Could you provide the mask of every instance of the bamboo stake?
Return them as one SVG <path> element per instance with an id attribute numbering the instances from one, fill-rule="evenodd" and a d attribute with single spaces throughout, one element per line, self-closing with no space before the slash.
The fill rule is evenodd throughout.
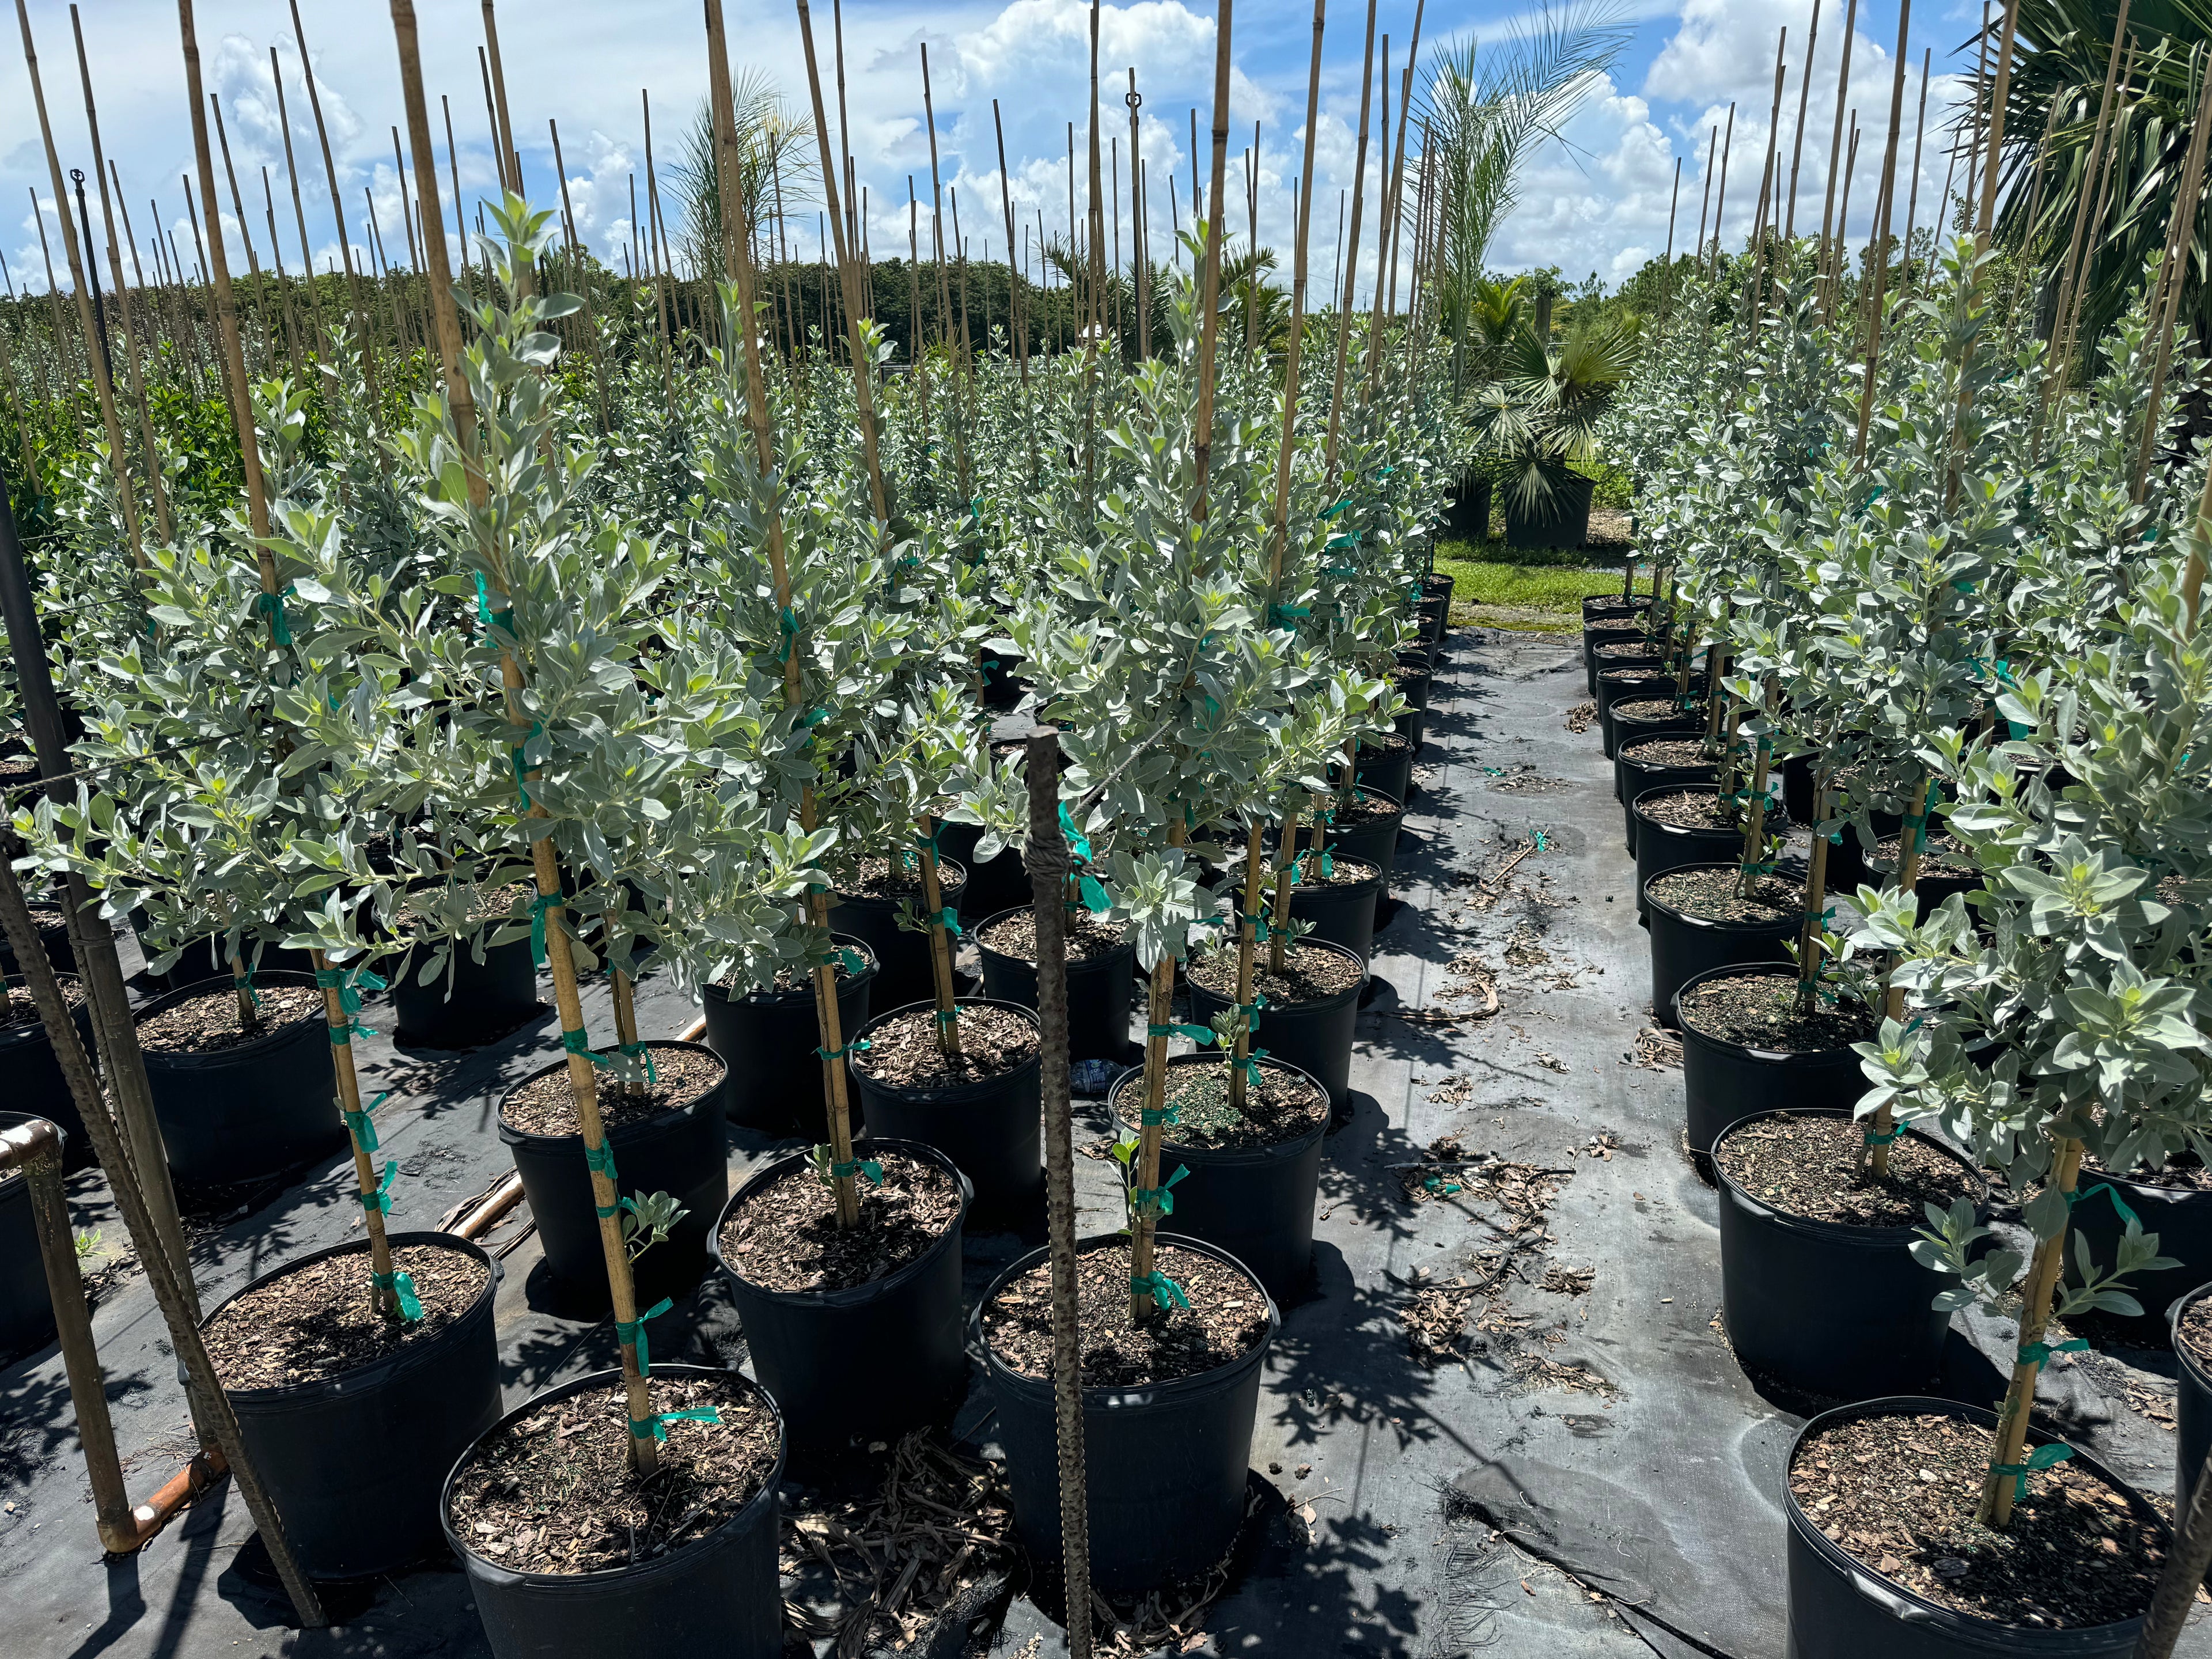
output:
<path id="1" fill-rule="evenodd" d="M 1705 260 L 1705 235 L 1708 212 L 1711 201 L 1714 167 L 1717 155 L 1719 128 L 1717 124 L 1709 130 L 1708 155 L 1704 174 L 1698 239 L 1694 252 L 1694 269 L 1700 278 L 1704 275 Z"/>
<path id="2" fill-rule="evenodd" d="M 1383 264 L 1390 264 L 1394 305 L 1397 240 L 1402 215 L 1406 134 L 1412 102 L 1413 79 L 1416 65 L 1425 0 L 1417 0 L 1413 31 L 1403 67 L 1397 128 L 1390 161 L 1385 169 L 1385 205 L 1380 218 L 1382 234 L 1378 247 L 1378 268 L 1369 343 L 1368 390 L 1370 399 L 1378 390 L 1382 351 L 1382 320 L 1389 314 L 1384 308 Z M 1389 85 L 1387 40 L 1385 36 L 1383 126 L 1389 126 Z"/>
<path id="3" fill-rule="evenodd" d="M 1661 294 L 1659 323 L 1659 337 L 1663 340 L 1672 290 L 1674 270 L 1672 251 L 1674 240 L 1682 158 L 1677 156 L 1671 193 L 1668 229 L 1665 254 L 1662 260 L 1663 282 Z"/>
<path id="4" fill-rule="evenodd" d="M 338 244 L 372 413 L 372 423 L 380 428 L 383 423 L 383 404 L 368 319 L 361 293 L 336 169 L 311 60 L 300 18 L 298 0 L 288 0 L 324 164 Z M 383 445 L 376 443 L 374 447 L 385 477 L 390 477 L 390 459 Z"/>
<path id="5" fill-rule="evenodd" d="M 330 335 L 321 305 L 319 289 L 313 267 L 313 255 L 299 185 L 289 112 L 276 49 L 271 46 L 270 58 L 285 154 L 285 165 L 301 247 L 305 283 L 320 350 L 327 360 L 331 349 Z"/>
<path id="6" fill-rule="evenodd" d="M 2159 410 L 2170 365 L 2176 318 L 2185 283 L 2183 273 L 2193 251 L 2209 131 L 2212 132 L 2212 53 L 2208 53 L 2204 75 L 2199 80 L 2197 113 L 2181 188 L 2173 201 L 2162 277 L 2166 292 L 2159 324 L 2158 343 L 2131 483 L 2131 499 L 2141 506 L 2147 490 L 2149 468 L 2159 426 Z"/>
<path id="7" fill-rule="evenodd" d="M 485 37 L 485 48 L 495 107 L 497 143 L 503 155 L 503 178 L 508 189 L 520 197 L 525 193 L 522 173 L 514 137 L 498 37 L 495 0 L 482 0 L 481 9 Z"/>
<path id="8" fill-rule="evenodd" d="M 1789 198 L 1784 220 L 1784 240 L 1794 242 L 1794 220 L 1805 126 L 1816 52 L 1821 0 L 1814 0 L 1807 41 L 1805 65 L 1801 76 L 1801 95 L 1794 131 L 1789 181 Z"/>
<path id="9" fill-rule="evenodd" d="M 1799 933 L 1799 982 L 1795 1009 L 1801 1017 L 1809 1017 L 1814 1011 L 1826 925 L 1825 899 L 1830 840 L 1819 828 L 1826 817 L 1828 788 L 1825 753 L 1815 759 L 1812 835 L 1803 915 Z"/>
<path id="10" fill-rule="evenodd" d="M 602 349 L 586 256 L 577 236 L 556 121 L 548 118 L 569 251 L 583 286 L 585 337 L 592 364 L 599 431 L 604 434 L 611 431 L 607 404 Z"/>
<path id="11" fill-rule="evenodd" d="M 2069 1229 L 2063 1223 L 2054 1236 L 2036 1244 L 2023 1292 L 2017 1355 L 1998 1420 L 1996 1451 L 1985 1479 L 1977 1520 L 2001 1531 L 2010 1522 L 2016 1486 L 2010 1470 L 2021 1463 L 2041 1360 L 2031 1356 L 2046 1335 Z M 2055 1168 L 2047 1187 L 2072 1200 L 2085 1150 L 2081 1139 L 2060 1138 L 2055 1150 Z"/>
<path id="12" fill-rule="evenodd" d="M 1854 453 L 1856 459 L 1864 462 L 1875 387 L 1882 327 L 1885 281 L 1887 269 L 1887 230 L 1894 185 L 1896 155 L 1899 139 L 1908 41 L 1911 0 L 1900 0 L 1899 29 L 1889 118 L 1872 248 L 1871 295 L 1863 386 Z"/>
<path id="13" fill-rule="evenodd" d="M 264 164 L 260 169 L 264 189 L 265 212 L 283 305 L 283 313 L 288 351 L 295 385 L 305 380 L 295 307 L 279 242 L 272 186 L 268 168 Z"/>
<path id="14" fill-rule="evenodd" d="M 1351 207 L 1350 245 L 1354 251 L 1349 270 L 1343 273 L 1344 284 L 1337 322 L 1336 355 L 1324 449 L 1323 477 L 1332 485 L 1337 477 L 1336 459 L 1344 383 L 1350 346 L 1350 325 L 1358 274 L 1357 250 L 1362 208 L 1374 64 L 1376 0 L 1368 3 L 1361 103 Z M 1340 238 L 1340 258 L 1344 243 Z"/>
<path id="15" fill-rule="evenodd" d="M 1774 88 L 1770 112 L 1769 136 L 1751 240 L 1753 258 L 1752 298 L 1747 340 L 1755 343 L 1758 337 L 1767 264 L 1768 217 L 1770 201 L 1779 181 L 1776 175 L 1778 159 L 1778 114 L 1786 78 L 1785 54 L 1787 33 L 1786 27 L 1778 34 Z"/>
<path id="16" fill-rule="evenodd" d="M 1132 151 L 1131 186 L 1133 301 L 1137 313 L 1138 353 L 1140 360 L 1150 359 L 1151 260 L 1146 199 L 1144 195 L 1139 113 L 1142 100 L 1136 85 L 1136 70 L 1128 69 L 1128 89 L 1124 100 L 1128 109 Z M 1003 143 L 1001 138 L 1001 173 L 1004 177 Z"/>
<path id="17" fill-rule="evenodd" d="M 1290 321 L 1284 372 L 1280 438 L 1275 471 L 1274 533 L 1269 568 L 1269 624 L 1273 624 L 1281 597 L 1282 568 L 1287 548 L 1291 469 L 1295 459 L 1312 191 L 1306 190 L 1297 199 Z M 1326 0 L 1315 0 L 1303 161 L 1303 178 L 1312 177 L 1318 121 L 1318 97 L 1325 27 Z"/>
<path id="18" fill-rule="evenodd" d="M 1735 100 L 1731 100 L 1720 149 L 1720 177 L 1714 215 L 1712 243 L 1713 253 L 1712 273 L 1717 279 L 1720 271 L 1723 247 L 1723 226 L 1732 149 L 1733 124 L 1736 107 Z"/>
<path id="19" fill-rule="evenodd" d="M 2122 46 L 2132 0 L 2123 0 L 2118 12 L 2092 143 L 2082 165 L 2075 220 L 2064 261 L 2048 343 L 2051 356 L 2058 360 L 2058 373 L 2045 378 L 2039 415 L 2037 449 L 2039 455 L 2041 416 L 2047 414 L 2052 393 L 2064 370 L 2062 351 L 2074 287 L 2081 276 L 2084 237 L 2097 187 L 2100 164 L 2111 128 L 2123 57 Z"/>
<path id="20" fill-rule="evenodd" d="M 1982 157 L 1982 185 L 1973 250 L 1977 258 L 1988 248 L 1994 216 L 1998 158 L 2002 153 L 2006 98 L 2009 84 L 2020 0 L 2007 0 L 1994 80 L 1991 86 L 1986 152 Z M 1964 451 L 1964 416 L 1972 402 L 1972 377 L 1961 370 L 1958 410 L 1946 477 L 1945 510 L 1948 514 L 1956 507 Z"/>
<path id="21" fill-rule="evenodd" d="M 957 1058 L 962 1053 L 951 939 L 958 925 L 947 920 L 952 911 L 944 902 L 936 842 L 937 822 L 927 812 L 920 819 L 918 836 L 923 896 L 931 955 L 932 977 L 936 1013 L 936 1035 L 940 1053 Z"/>
<path id="22" fill-rule="evenodd" d="M 1229 128 L 1232 0 L 1217 0 L 1217 35 L 1212 157 L 1201 287 L 1203 317 L 1198 364 L 1198 395 L 1195 417 L 1194 522 L 1202 524 L 1207 514 L 1207 498 L 1215 401 L 1216 357 L 1219 327 L 1219 276 L 1225 226 L 1222 199 L 1224 185 Z"/>
<path id="23" fill-rule="evenodd" d="M 458 170 L 457 147 L 454 141 L 449 98 L 441 94 L 441 100 L 448 156 L 449 175 L 454 200 L 456 242 L 460 252 L 460 283 L 466 289 L 470 267 L 465 221 L 463 212 L 461 190 Z M 427 302 L 433 310 L 439 305 L 446 302 L 446 297 L 434 293 L 427 296 Z M 635 239 L 635 191 L 633 177 L 632 198 L 633 242 Z"/>
<path id="24" fill-rule="evenodd" d="M 1832 228 L 1839 239 L 1841 232 L 1834 227 L 1832 214 L 1837 204 L 1838 162 L 1842 155 L 1857 0 L 1847 0 L 1846 21 L 1838 77 L 1836 107 L 1826 183 L 1819 258 L 1822 272 L 1830 267 Z M 1832 314 L 1832 301 L 1824 295 L 1822 309 L 1824 319 Z"/>
<path id="25" fill-rule="evenodd" d="M 2062 392 L 2070 377 L 2072 356 L 2078 344 L 2081 313 L 2088 286 L 2087 273 L 2118 179 L 2118 166 L 2125 150 L 2135 101 L 2131 99 L 2130 83 L 2136 53 L 2132 41 L 2123 70 L 2112 142 L 2107 146 L 2102 176 L 2090 222 L 2090 234 L 2075 284 L 2065 325 L 2065 334 L 2057 376 Z"/>
<path id="26" fill-rule="evenodd" d="M 641 88 L 647 166 L 648 205 L 651 229 L 649 254 L 653 261 L 653 280 L 659 310 L 665 392 L 669 408 L 676 407 L 672 375 L 675 338 L 672 330 L 666 275 L 665 247 L 657 187 L 657 173 L 653 161 L 648 90 Z"/>
<path id="27" fill-rule="evenodd" d="M 1932 48 L 1924 48 L 1923 73 L 1911 170 L 1911 181 L 1908 194 L 1908 220 L 1901 249 L 1900 291 L 1908 296 L 1911 289 L 1911 250 L 1914 234 L 1928 94 L 1932 67 Z"/>

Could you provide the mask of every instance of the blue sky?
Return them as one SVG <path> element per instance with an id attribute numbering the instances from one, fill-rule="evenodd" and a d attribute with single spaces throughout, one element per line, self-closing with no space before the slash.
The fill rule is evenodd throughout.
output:
<path id="1" fill-rule="evenodd" d="M 1683 159 L 1678 247 L 1694 240 L 1709 132 L 1736 100 L 1725 228 L 1733 242 L 1747 234 L 1766 144 L 1777 31 L 1790 32 L 1780 145 L 1791 147 L 1810 0 L 1628 0 L 1613 9 L 1630 36 L 1559 143 L 1533 156 L 1492 262 L 1504 270 L 1549 264 L 1615 283 L 1664 247 L 1675 160 Z M 993 101 L 999 101 L 1018 221 L 1061 235 L 1067 222 L 1067 122 L 1076 121 L 1079 193 L 1090 9 L 1084 0 L 1024 0 L 920 8 L 855 0 L 843 9 L 849 121 L 878 258 L 905 246 L 908 177 L 921 197 L 925 249 L 930 188 L 918 49 L 928 43 L 942 165 L 971 253 L 1005 255 Z M 645 169 L 638 93 L 652 89 L 659 161 L 706 86 L 697 0 L 507 0 L 500 15 L 510 105 L 532 195 L 554 194 L 549 118 L 559 122 L 571 201 L 582 234 L 618 267 L 630 234 L 629 182 Z M 301 252 L 291 212 L 269 52 L 277 50 L 317 268 L 335 255 L 337 239 L 285 0 L 203 0 L 197 11 L 206 84 L 222 100 L 256 252 L 270 260 L 260 170 L 269 168 L 283 257 L 296 270 Z M 191 162 L 175 6 L 162 0 L 86 0 L 83 22 L 106 154 L 116 166 L 142 246 L 157 222 L 192 262 L 180 177 Z M 1216 20 L 1211 6 L 1142 0 L 1102 14 L 1103 133 L 1119 141 L 1127 238 L 1127 68 L 1135 66 L 1144 100 L 1142 139 L 1155 224 L 1188 212 L 1191 109 L 1209 126 Z M 307 0 L 301 8 L 356 249 L 366 252 L 364 190 L 375 201 L 387 251 L 404 258 L 390 128 L 402 112 L 386 6 Z M 1233 13 L 1232 228 L 1243 226 L 1243 155 L 1258 121 L 1261 236 L 1289 258 L 1312 15 L 1310 0 L 1246 0 Z M 20 55 L 0 65 L 0 246 L 17 292 L 46 287 L 32 198 L 41 200 L 56 267 L 63 267 L 43 148 Z M 1337 0 L 1327 20 L 1311 256 L 1317 285 L 1337 267 L 1339 194 L 1352 185 L 1365 9 Z M 481 11 L 471 0 L 417 0 L 434 126 L 439 94 L 449 95 L 465 198 L 489 188 L 494 175 L 477 58 Z M 1900 170 L 1908 166 L 1923 47 L 1936 52 L 1920 186 L 1923 223 L 1943 182 L 1946 156 L 1933 134 L 1973 65 L 1954 52 L 1979 22 L 1979 7 L 1944 0 L 1913 14 Z M 1866 131 L 1850 190 L 1852 232 L 1864 235 L 1881 164 L 1899 21 L 1893 0 L 1859 5 L 1847 102 Z M 92 167 L 66 4 L 33 0 L 29 10 L 63 167 Z M 765 73 L 803 110 L 808 96 L 794 6 L 726 0 L 736 68 Z M 1797 219 L 1817 228 L 1834 113 L 1845 0 L 1823 0 Z M 1422 67 L 1440 34 L 1501 38 L 1528 9 L 1479 1 L 1427 7 Z M 1390 36 L 1393 120 L 1413 5 L 1385 0 L 1376 27 Z M 1370 145 L 1369 213 L 1359 265 L 1371 273 L 1376 153 Z M 822 0 L 814 20 L 826 76 L 831 48 L 830 6 Z M 811 252 L 814 214 L 794 211 L 793 235 Z"/>

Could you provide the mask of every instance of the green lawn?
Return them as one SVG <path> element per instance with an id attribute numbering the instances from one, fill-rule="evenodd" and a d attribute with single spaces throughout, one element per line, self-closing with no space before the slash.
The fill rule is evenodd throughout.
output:
<path id="1" fill-rule="evenodd" d="M 1501 541 L 1477 544 L 1448 540 L 1437 543 L 1435 568 L 1454 577 L 1454 602 L 1559 614 L 1564 619 L 1578 614 L 1583 598 L 1620 590 L 1622 577 L 1618 565 L 1587 565 L 1577 554 L 1518 550 L 1518 560 L 1510 560 Z M 1648 575 L 1639 580 L 1639 586 L 1649 591 Z"/>

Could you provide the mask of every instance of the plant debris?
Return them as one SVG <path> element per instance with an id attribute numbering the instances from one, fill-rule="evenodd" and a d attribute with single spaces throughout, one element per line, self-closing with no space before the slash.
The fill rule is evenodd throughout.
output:
<path id="1" fill-rule="evenodd" d="M 1597 705 L 1594 700 L 1586 699 L 1577 703 L 1569 709 L 1565 717 L 1565 729 L 1571 733 L 1581 734 L 1588 732 L 1597 718 Z"/>
<path id="2" fill-rule="evenodd" d="M 1623 1054 L 1622 1063 L 1654 1070 L 1680 1070 L 1683 1064 L 1683 1048 L 1680 1036 L 1659 1027 L 1645 1026 L 1638 1031 L 1632 1051 Z"/>

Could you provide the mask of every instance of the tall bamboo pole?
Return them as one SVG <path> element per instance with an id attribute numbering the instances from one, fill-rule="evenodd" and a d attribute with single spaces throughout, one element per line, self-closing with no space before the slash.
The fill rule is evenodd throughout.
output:
<path id="1" fill-rule="evenodd" d="M 519 196 L 526 193 L 511 118 L 499 43 L 495 0 L 480 0 L 490 81 L 495 112 L 497 143 L 503 154 L 503 176 L 507 188 Z"/>
<path id="2" fill-rule="evenodd" d="M 1900 0 L 1899 38 L 1879 199 L 1871 247 L 1871 302 L 1869 318 L 1862 393 L 1855 444 L 1855 457 L 1863 463 L 1865 459 L 1871 412 L 1874 402 L 1882 327 L 1885 282 L 1887 270 L 1887 231 L 1893 192 L 1909 44 L 1908 36 L 1911 0 Z"/>
<path id="3" fill-rule="evenodd" d="M 1911 184 L 1908 193 L 1908 216 L 1901 251 L 1900 288 L 1908 295 L 1911 287 L 1911 250 L 1917 216 L 1917 189 L 1920 177 L 1927 100 L 1932 67 L 1932 48 L 1924 48 L 1922 82 L 1916 126 Z"/>
<path id="4" fill-rule="evenodd" d="M 1784 234 L 1784 241 L 1794 241 L 1794 218 L 1807 114 L 1817 49 L 1818 29 L 1821 0 L 1814 0 L 1807 40 L 1805 64 L 1801 75 L 1801 93 L 1793 138 Z"/>
<path id="5" fill-rule="evenodd" d="M 328 328 L 323 312 L 300 187 L 287 100 L 276 49 L 271 46 L 270 59 L 284 150 L 288 182 L 294 208 L 305 282 L 319 343 L 319 349 L 327 361 L 331 347 Z M 303 56 L 303 74 L 310 72 L 305 64 Z"/>
<path id="6" fill-rule="evenodd" d="M 2199 191 L 2203 178 L 2208 132 L 2212 130 L 2212 53 L 2206 53 L 2206 68 L 2198 85 L 2197 108 L 2181 186 L 2170 209 L 2170 227 L 2161 276 L 2164 292 L 2158 323 L 2158 341 L 2131 483 L 2131 499 L 2140 506 L 2147 491 L 2149 469 L 2159 427 L 2159 412 L 2170 364 L 2175 324 L 2188 262 L 2191 259 L 2200 207 Z"/>
<path id="7" fill-rule="evenodd" d="M 2048 343 L 2051 357 L 2060 360 L 2062 339 L 2071 307 L 2071 293 L 2081 274 L 2085 232 L 2096 191 L 2100 164 L 2112 127 L 2111 124 L 2123 57 L 2122 47 L 2132 0 L 2123 0 L 2118 11 L 2092 143 L 2082 166 L 2075 220 L 2064 262 Z M 2043 412 L 2046 413 L 2059 374 L 2046 376 L 2042 396 Z M 2057 366 L 2063 374 L 2063 359 Z"/>
<path id="8" fill-rule="evenodd" d="M 1831 150 L 1825 187 L 1821 235 L 1819 254 L 1820 270 L 1826 272 L 1830 264 L 1832 232 L 1840 238 L 1840 231 L 1834 224 L 1832 215 L 1837 204 L 1838 169 L 1845 136 L 1844 125 L 1849 96 L 1850 65 L 1855 37 L 1856 0 L 1847 0 L 1846 21 L 1838 70 L 1835 116 L 1831 137 Z M 1832 301 L 1824 295 L 1822 310 L 1824 319 L 1832 313 Z"/>
<path id="9" fill-rule="evenodd" d="M 1735 100 L 1731 100 L 1720 149 L 1720 174 L 1713 220 L 1712 241 L 1712 273 L 1717 279 L 1720 271 L 1724 244 L 1723 231 L 1728 183 L 1732 152 L 1733 124 L 1736 108 Z"/>
<path id="10" fill-rule="evenodd" d="M 325 173 L 328 191 L 337 236 L 338 247 L 372 410 L 372 424 L 380 428 L 383 423 L 382 398 L 368 319 L 351 253 L 350 238 L 326 125 L 320 106 L 317 82 L 300 17 L 298 0 L 288 0 Z M 389 477 L 389 458 L 381 444 L 374 445 L 381 469 Z"/>
<path id="11" fill-rule="evenodd" d="M 1339 433 L 1344 385 L 1350 346 L 1350 325 L 1358 269 L 1357 254 L 1363 198 L 1373 80 L 1376 0 L 1368 2 L 1359 121 L 1356 143 L 1354 179 L 1352 191 L 1350 244 L 1354 254 L 1342 275 L 1344 286 L 1340 298 L 1334 368 L 1324 448 L 1323 476 L 1332 486 L 1335 481 Z"/>

